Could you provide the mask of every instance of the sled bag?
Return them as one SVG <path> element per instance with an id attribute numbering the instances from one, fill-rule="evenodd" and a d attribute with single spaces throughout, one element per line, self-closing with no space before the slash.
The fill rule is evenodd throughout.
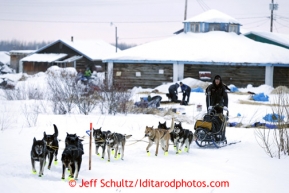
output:
<path id="1" fill-rule="evenodd" d="M 206 128 L 210 130 L 212 129 L 212 122 L 209 122 L 201 120 L 197 120 L 194 127 L 195 131 L 198 127 L 205 128 Z"/>

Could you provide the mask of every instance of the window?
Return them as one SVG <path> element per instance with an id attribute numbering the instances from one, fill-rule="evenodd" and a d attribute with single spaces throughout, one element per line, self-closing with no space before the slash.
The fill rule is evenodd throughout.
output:
<path id="1" fill-rule="evenodd" d="M 198 23 L 191 23 L 190 26 L 190 31 L 193 32 L 200 32 L 200 24 Z"/>
<path id="2" fill-rule="evenodd" d="M 230 24 L 229 27 L 228 32 L 233 32 L 238 33 L 238 25 L 234 25 Z"/>
<path id="3" fill-rule="evenodd" d="M 209 31 L 220 31 L 220 24 L 216 23 L 211 23 L 209 26 Z"/>

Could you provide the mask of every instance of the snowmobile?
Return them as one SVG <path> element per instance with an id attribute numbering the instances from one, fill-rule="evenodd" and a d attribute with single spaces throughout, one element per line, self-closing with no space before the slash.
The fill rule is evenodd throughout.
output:
<path id="1" fill-rule="evenodd" d="M 76 85 L 77 83 L 81 88 L 82 91 L 81 91 L 83 95 L 92 94 L 96 91 L 99 91 L 100 90 L 99 86 L 99 82 L 98 82 L 97 78 L 96 78 L 92 76 L 89 79 L 85 77 L 78 78 L 76 81 Z M 79 83 L 81 84 L 78 84 Z"/>
<path id="2" fill-rule="evenodd" d="M 229 114 L 227 107 L 222 107 L 218 105 L 214 105 L 216 106 L 210 106 L 207 113 L 204 117 L 203 120 L 197 120 L 194 127 L 195 131 L 196 141 L 195 139 L 196 144 L 200 147 L 214 147 L 219 148 L 227 145 L 227 140 L 225 134 L 227 122 Z M 221 111 L 223 110 L 226 111 L 226 114 L 220 113 L 216 113 Z"/>

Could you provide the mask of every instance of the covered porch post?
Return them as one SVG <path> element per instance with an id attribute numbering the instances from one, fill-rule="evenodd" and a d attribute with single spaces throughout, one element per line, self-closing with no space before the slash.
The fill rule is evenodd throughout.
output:
<path id="1" fill-rule="evenodd" d="M 274 70 L 274 66 L 266 66 L 265 71 L 265 84 L 273 87 L 273 80 Z"/>
<path id="2" fill-rule="evenodd" d="M 113 85 L 113 62 L 108 62 L 107 69 L 107 81 L 108 87 L 114 86 Z"/>
<path id="3" fill-rule="evenodd" d="M 184 64 L 180 63 L 173 63 L 173 82 L 176 82 L 183 79 L 184 77 Z"/>

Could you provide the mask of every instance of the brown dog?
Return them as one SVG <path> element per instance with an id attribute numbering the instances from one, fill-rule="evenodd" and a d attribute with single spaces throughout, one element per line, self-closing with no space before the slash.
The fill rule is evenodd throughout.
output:
<path id="1" fill-rule="evenodd" d="M 163 129 L 157 128 L 159 129 L 153 129 L 155 128 L 146 126 L 145 133 L 145 137 L 148 137 L 149 139 L 149 143 L 146 149 L 146 150 L 149 155 L 149 149 L 153 144 L 154 141 L 156 144 L 156 149 L 155 156 L 159 155 L 158 154 L 159 142 L 161 142 L 162 149 L 164 150 L 166 156 L 168 154 L 168 150 L 170 137 L 170 133 L 173 131 L 174 127 L 174 118 L 172 118 L 171 128 L 169 130 Z"/>

